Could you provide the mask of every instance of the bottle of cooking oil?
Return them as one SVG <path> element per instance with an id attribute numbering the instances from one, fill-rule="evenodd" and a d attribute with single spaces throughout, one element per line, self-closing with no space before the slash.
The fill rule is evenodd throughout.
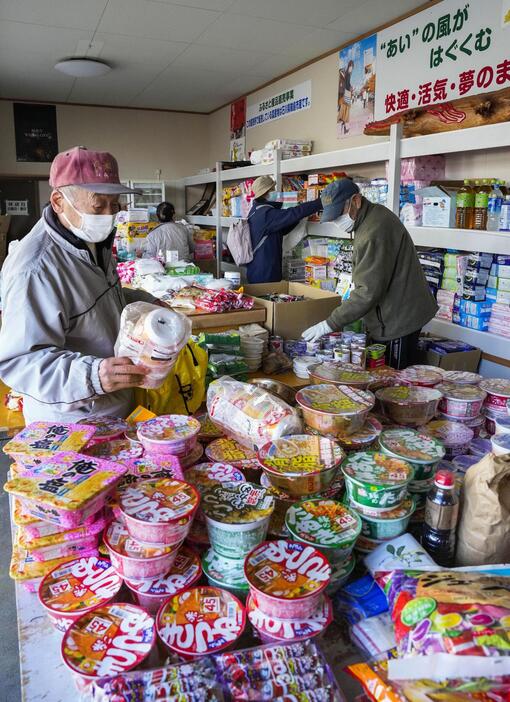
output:
<path id="1" fill-rule="evenodd" d="M 470 181 L 466 179 L 463 186 L 458 190 L 456 198 L 456 228 L 473 229 L 474 215 L 475 194 L 474 190 L 471 186 Z"/>
<path id="2" fill-rule="evenodd" d="M 483 179 L 482 181 L 475 181 L 475 195 L 474 218 L 474 223 L 473 228 L 476 230 L 486 230 L 487 226 L 488 212 L 489 196 L 491 191 L 491 187 L 487 179 Z"/>

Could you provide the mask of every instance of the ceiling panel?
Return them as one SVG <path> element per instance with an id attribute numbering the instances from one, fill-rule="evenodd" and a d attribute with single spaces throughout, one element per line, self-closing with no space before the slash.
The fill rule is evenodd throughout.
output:
<path id="1" fill-rule="evenodd" d="M 56 60 L 65 56 L 74 55 L 76 47 L 79 41 L 88 38 L 86 30 L 75 30 L 67 29 L 63 31 L 57 28 L 14 22 L 0 22 L 0 57 L 4 58 L 11 57 L 22 59 L 24 55 L 36 54 L 47 58 L 52 68 Z M 34 69 L 38 67 L 38 61 L 33 60 Z M 2 75 L 2 67 L 0 63 L 0 80 Z M 48 74 L 47 80 L 51 80 L 52 74 Z"/>
<path id="2" fill-rule="evenodd" d="M 256 18 L 252 18 L 245 15 L 229 13 L 224 15 L 207 29 L 199 38 L 196 43 L 242 50 L 243 49 L 252 51 L 263 50 L 273 53 L 282 52 L 293 44 L 300 41 L 304 36 L 312 31 L 310 27 Z"/>
<path id="3" fill-rule="evenodd" d="M 130 64 L 141 64 L 165 67 L 185 50 L 190 44 L 186 42 L 165 41 L 154 39 L 148 41 L 144 38 L 98 32 L 95 36 L 95 41 L 103 42 L 103 47 L 98 55 L 104 60 L 109 61 L 119 66 Z"/>
<path id="4" fill-rule="evenodd" d="M 389 2 L 381 2 L 381 0 L 364 0 L 357 6 L 329 25 L 329 29 L 337 29 L 347 33 L 354 37 L 369 31 L 398 17 L 418 7 L 423 4 L 423 0 L 392 0 Z"/>
<path id="5" fill-rule="evenodd" d="M 189 42 L 193 41 L 212 23 L 220 16 L 219 12 L 175 5 L 152 0 L 109 0 L 107 8 L 103 16 L 98 29 L 103 32 L 164 40 Z"/>
<path id="6" fill-rule="evenodd" d="M 162 2 L 166 4 L 180 5 L 180 6 L 206 9 L 219 11 L 223 12 L 229 10 L 235 0 L 153 0 L 155 1 Z"/>
<path id="7" fill-rule="evenodd" d="M 303 0 L 235 0 L 231 10 L 250 16 L 306 25 L 312 27 L 327 27 L 329 23 L 340 17 L 342 13 L 358 4 L 359 0 Z"/>
<path id="8" fill-rule="evenodd" d="M 315 29 L 312 33 L 307 35 L 301 45 L 294 45 L 290 47 L 284 52 L 286 56 L 292 56 L 294 59 L 299 58 L 300 62 L 303 63 L 340 46 L 350 39 L 350 35 L 337 30 L 333 31 L 326 29 Z"/>
<path id="9" fill-rule="evenodd" d="M 215 70 L 228 75 L 237 75 L 255 68 L 261 62 L 266 58 L 268 52 L 242 51 L 195 44 L 191 44 L 172 64 L 172 68 L 188 68 L 200 70 L 211 70 L 212 65 Z"/>
<path id="10" fill-rule="evenodd" d="M 0 0 L 0 20 L 11 20 L 62 28 L 67 27 L 93 30 L 96 26 L 99 19 L 108 1 L 105 0 Z"/>
<path id="11" fill-rule="evenodd" d="M 68 97 L 70 102 L 102 103 L 120 105 L 126 105 L 152 81 L 156 78 L 160 70 L 157 66 L 128 65 L 92 80 L 81 79 L 75 81 Z"/>

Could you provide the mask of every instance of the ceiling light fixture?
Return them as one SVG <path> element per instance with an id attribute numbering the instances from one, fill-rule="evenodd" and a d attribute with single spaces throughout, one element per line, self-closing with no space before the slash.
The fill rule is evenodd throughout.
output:
<path id="1" fill-rule="evenodd" d="M 97 77 L 105 74 L 110 71 L 112 67 L 107 63 L 101 60 L 84 57 L 73 57 L 64 59 L 55 64 L 54 68 L 63 73 L 79 78 Z"/>

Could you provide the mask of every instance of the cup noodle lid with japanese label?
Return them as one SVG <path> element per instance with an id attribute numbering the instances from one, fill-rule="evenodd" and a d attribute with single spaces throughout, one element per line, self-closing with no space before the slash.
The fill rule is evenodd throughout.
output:
<path id="1" fill-rule="evenodd" d="M 126 420 L 116 416 L 95 416 L 89 417 L 82 423 L 88 426 L 94 427 L 96 431 L 93 438 L 94 443 L 99 440 L 105 441 L 121 435 L 130 428 Z"/>
<path id="2" fill-rule="evenodd" d="M 338 444 L 330 439 L 323 437 L 303 434 L 292 436 L 283 437 L 263 446 L 259 453 L 259 460 L 269 471 L 290 476 L 315 473 L 327 470 L 340 465 L 346 454 Z"/>
<path id="3" fill-rule="evenodd" d="M 109 560 L 95 556 L 79 558 L 61 565 L 54 569 L 43 578 L 39 588 L 39 600 L 45 609 L 54 614 L 71 614 L 80 615 L 92 609 L 109 601 L 116 596 L 122 585 L 122 580 L 113 567 Z"/>
<path id="4" fill-rule="evenodd" d="M 83 615 L 72 624 L 64 635 L 61 651 L 64 663 L 75 673 L 87 679 L 105 677 L 131 670 L 141 663 L 150 653 L 156 638 L 155 621 L 141 607 L 125 603 L 115 603 L 99 607 Z"/>
<path id="5" fill-rule="evenodd" d="M 214 587 L 201 586 L 193 588 L 166 601 L 159 610 L 157 618 L 157 629 L 159 637 L 170 650 L 184 657 L 191 658 L 217 652 L 233 644 L 243 632 L 246 621 L 245 608 L 237 598 L 226 590 Z"/>
<path id="6" fill-rule="evenodd" d="M 127 438 L 120 438 L 114 440 L 97 443 L 88 447 L 85 451 L 88 455 L 116 462 L 126 463 L 128 461 L 141 457 L 143 453 L 143 446 L 135 444 Z"/>
<path id="7" fill-rule="evenodd" d="M 150 580 L 126 580 L 127 586 L 135 592 L 143 595 L 171 597 L 189 588 L 198 581 L 202 574 L 201 562 L 198 553 L 188 546 L 182 546 L 179 551 L 169 572 L 164 576 Z"/>
<path id="8" fill-rule="evenodd" d="M 169 554 L 179 546 L 170 545 L 164 546 L 144 544 L 132 538 L 124 524 L 119 521 L 112 521 L 104 533 L 103 539 L 106 546 L 114 552 L 122 557 L 138 560 L 140 562 L 160 557 L 165 554 Z"/>
<path id="9" fill-rule="evenodd" d="M 140 424 L 138 428 L 138 436 L 143 441 L 169 443 L 188 440 L 194 438 L 199 432 L 201 427 L 200 423 L 196 418 L 183 415 L 163 415 Z"/>
<path id="10" fill-rule="evenodd" d="M 229 438 L 221 438 L 213 441 L 206 447 L 205 454 L 209 461 L 227 463 L 241 469 L 252 468 L 260 470 L 261 468 L 257 456 L 257 452 L 242 445 L 233 439 Z"/>
<path id="11" fill-rule="evenodd" d="M 302 599 L 322 592 L 329 583 L 331 575 L 331 567 L 326 557 L 314 547 L 292 541 L 278 540 L 263 542 L 253 549 L 245 560 L 245 575 L 251 587 L 275 599 L 286 600 Z"/>
<path id="12" fill-rule="evenodd" d="M 38 421 L 28 425 L 5 445 L 3 449 L 4 453 L 14 458 L 26 456 L 39 457 L 50 456 L 55 453 L 66 451 L 79 451 L 86 446 L 95 433 L 95 427 L 79 424 L 57 423 Z"/>
<path id="13" fill-rule="evenodd" d="M 375 401 L 374 396 L 371 392 L 357 389 L 344 385 L 340 386 L 324 385 L 310 385 L 298 391 L 296 395 L 296 399 L 299 405 L 303 408 L 329 414 L 350 416 L 362 412 L 366 412 L 374 406 Z"/>
<path id="14" fill-rule="evenodd" d="M 184 480 L 180 463 L 178 458 L 170 454 L 149 454 L 147 453 L 141 456 L 124 461 L 130 473 L 140 479 L 145 479 L 168 478 L 176 480 Z"/>
<path id="15" fill-rule="evenodd" d="M 377 451 L 354 452 L 348 456 L 342 467 L 345 476 L 371 486 L 386 487 L 392 487 L 407 484 L 412 478 L 414 473 L 412 467 L 405 461 Z"/>
<path id="16" fill-rule="evenodd" d="M 233 482 L 245 482 L 246 478 L 240 470 L 229 464 L 218 462 L 206 462 L 194 466 L 186 470 L 185 477 L 188 482 L 196 487 L 201 492 L 205 489 L 212 487 L 218 483 Z"/>
<path id="17" fill-rule="evenodd" d="M 413 429 L 401 428 L 383 430 L 379 438 L 379 442 L 382 450 L 396 457 L 415 463 L 436 463 L 444 457 L 445 451 L 443 444 L 435 438 L 424 433 Z"/>
<path id="18" fill-rule="evenodd" d="M 283 642 L 305 641 L 324 632 L 333 620 L 333 609 L 330 599 L 324 594 L 316 611 L 304 619 L 279 619 L 268 616 L 257 607 L 253 597 L 249 595 L 246 602 L 246 610 L 248 618 L 253 627 L 265 638 Z"/>
<path id="19" fill-rule="evenodd" d="M 119 491 L 118 495 L 120 511 L 133 519 L 154 524 L 171 523 L 183 519 L 190 519 L 198 506 L 200 498 L 196 488 L 185 482 L 163 478 L 161 479 L 148 479 L 126 487 Z"/>
<path id="20" fill-rule="evenodd" d="M 357 513 L 349 509 L 340 502 L 334 500 L 316 499 L 314 500 L 304 500 L 291 506 L 287 512 L 285 522 L 288 529 L 294 538 L 320 548 L 350 548 L 361 532 L 361 520 Z"/>
<path id="21" fill-rule="evenodd" d="M 216 521 L 231 524 L 248 524 L 269 518 L 274 510 L 274 499 L 265 488 L 248 482 L 241 482 L 218 484 L 204 491 L 202 498 L 202 508 L 206 516 Z"/>

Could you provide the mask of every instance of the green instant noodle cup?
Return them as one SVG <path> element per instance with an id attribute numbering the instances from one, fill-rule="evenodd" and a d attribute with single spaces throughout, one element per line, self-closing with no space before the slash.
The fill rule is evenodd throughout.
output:
<path id="1" fill-rule="evenodd" d="M 266 537 L 270 518 L 274 509 L 274 499 L 264 487 L 245 482 L 219 484 L 203 492 L 201 504 L 204 512 L 211 545 L 218 554 L 227 558 L 239 559 L 244 557 Z"/>
<path id="2" fill-rule="evenodd" d="M 331 597 L 347 582 L 355 568 L 356 562 L 355 554 L 352 554 L 346 561 L 331 564 L 332 570 L 330 582 L 325 591 L 326 594 Z"/>
<path id="3" fill-rule="evenodd" d="M 361 520 L 359 516 L 339 501 L 328 499 L 308 499 L 297 503 L 288 509 L 285 520 L 287 528 L 294 539 L 308 545 L 312 545 L 323 553 L 332 564 L 346 561 L 351 555 L 355 542 L 361 531 Z"/>
<path id="4" fill-rule="evenodd" d="M 249 593 L 249 585 L 244 572 L 244 568 L 245 558 L 238 559 L 226 558 L 218 554 L 211 548 L 204 555 L 202 561 L 202 568 L 211 586 L 218 587 L 225 589 L 244 601 Z"/>
<path id="5" fill-rule="evenodd" d="M 411 518 L 416 508 L 414 497 L 408 496 L 401 504 L 390 511 L 376 514 L 369 509 L 366 513 L 359 511 L 362 523 L 362 534 L 369 538 L 378 540 L 395 538 L 405 533 L 409 524 Z"/>
<path id="6" fill-rule="evenodd" d="M 348 498 L 357 507 L 364 507 L 387 511 L 399 505 L 407 496 L 409 482 L 413 479 L 414 473 L 413 469 L 409 463 L 403 460 L 389 456 L 381 452 L 373 451 L 351 453 L 342 466 Z"/>
<path id="7" fill-rule="evenodd" d="M 383 431 L 380 435 L 379 442 L 382 451 L 387 455 L 404 460 L 411 464 L 414 470 L 414 481 L 430 480 L 433 476 L 438 462 L 444 457 L 445 451 L 443 443 L 430 435 L 409 428 L 397 428 Z"/>

